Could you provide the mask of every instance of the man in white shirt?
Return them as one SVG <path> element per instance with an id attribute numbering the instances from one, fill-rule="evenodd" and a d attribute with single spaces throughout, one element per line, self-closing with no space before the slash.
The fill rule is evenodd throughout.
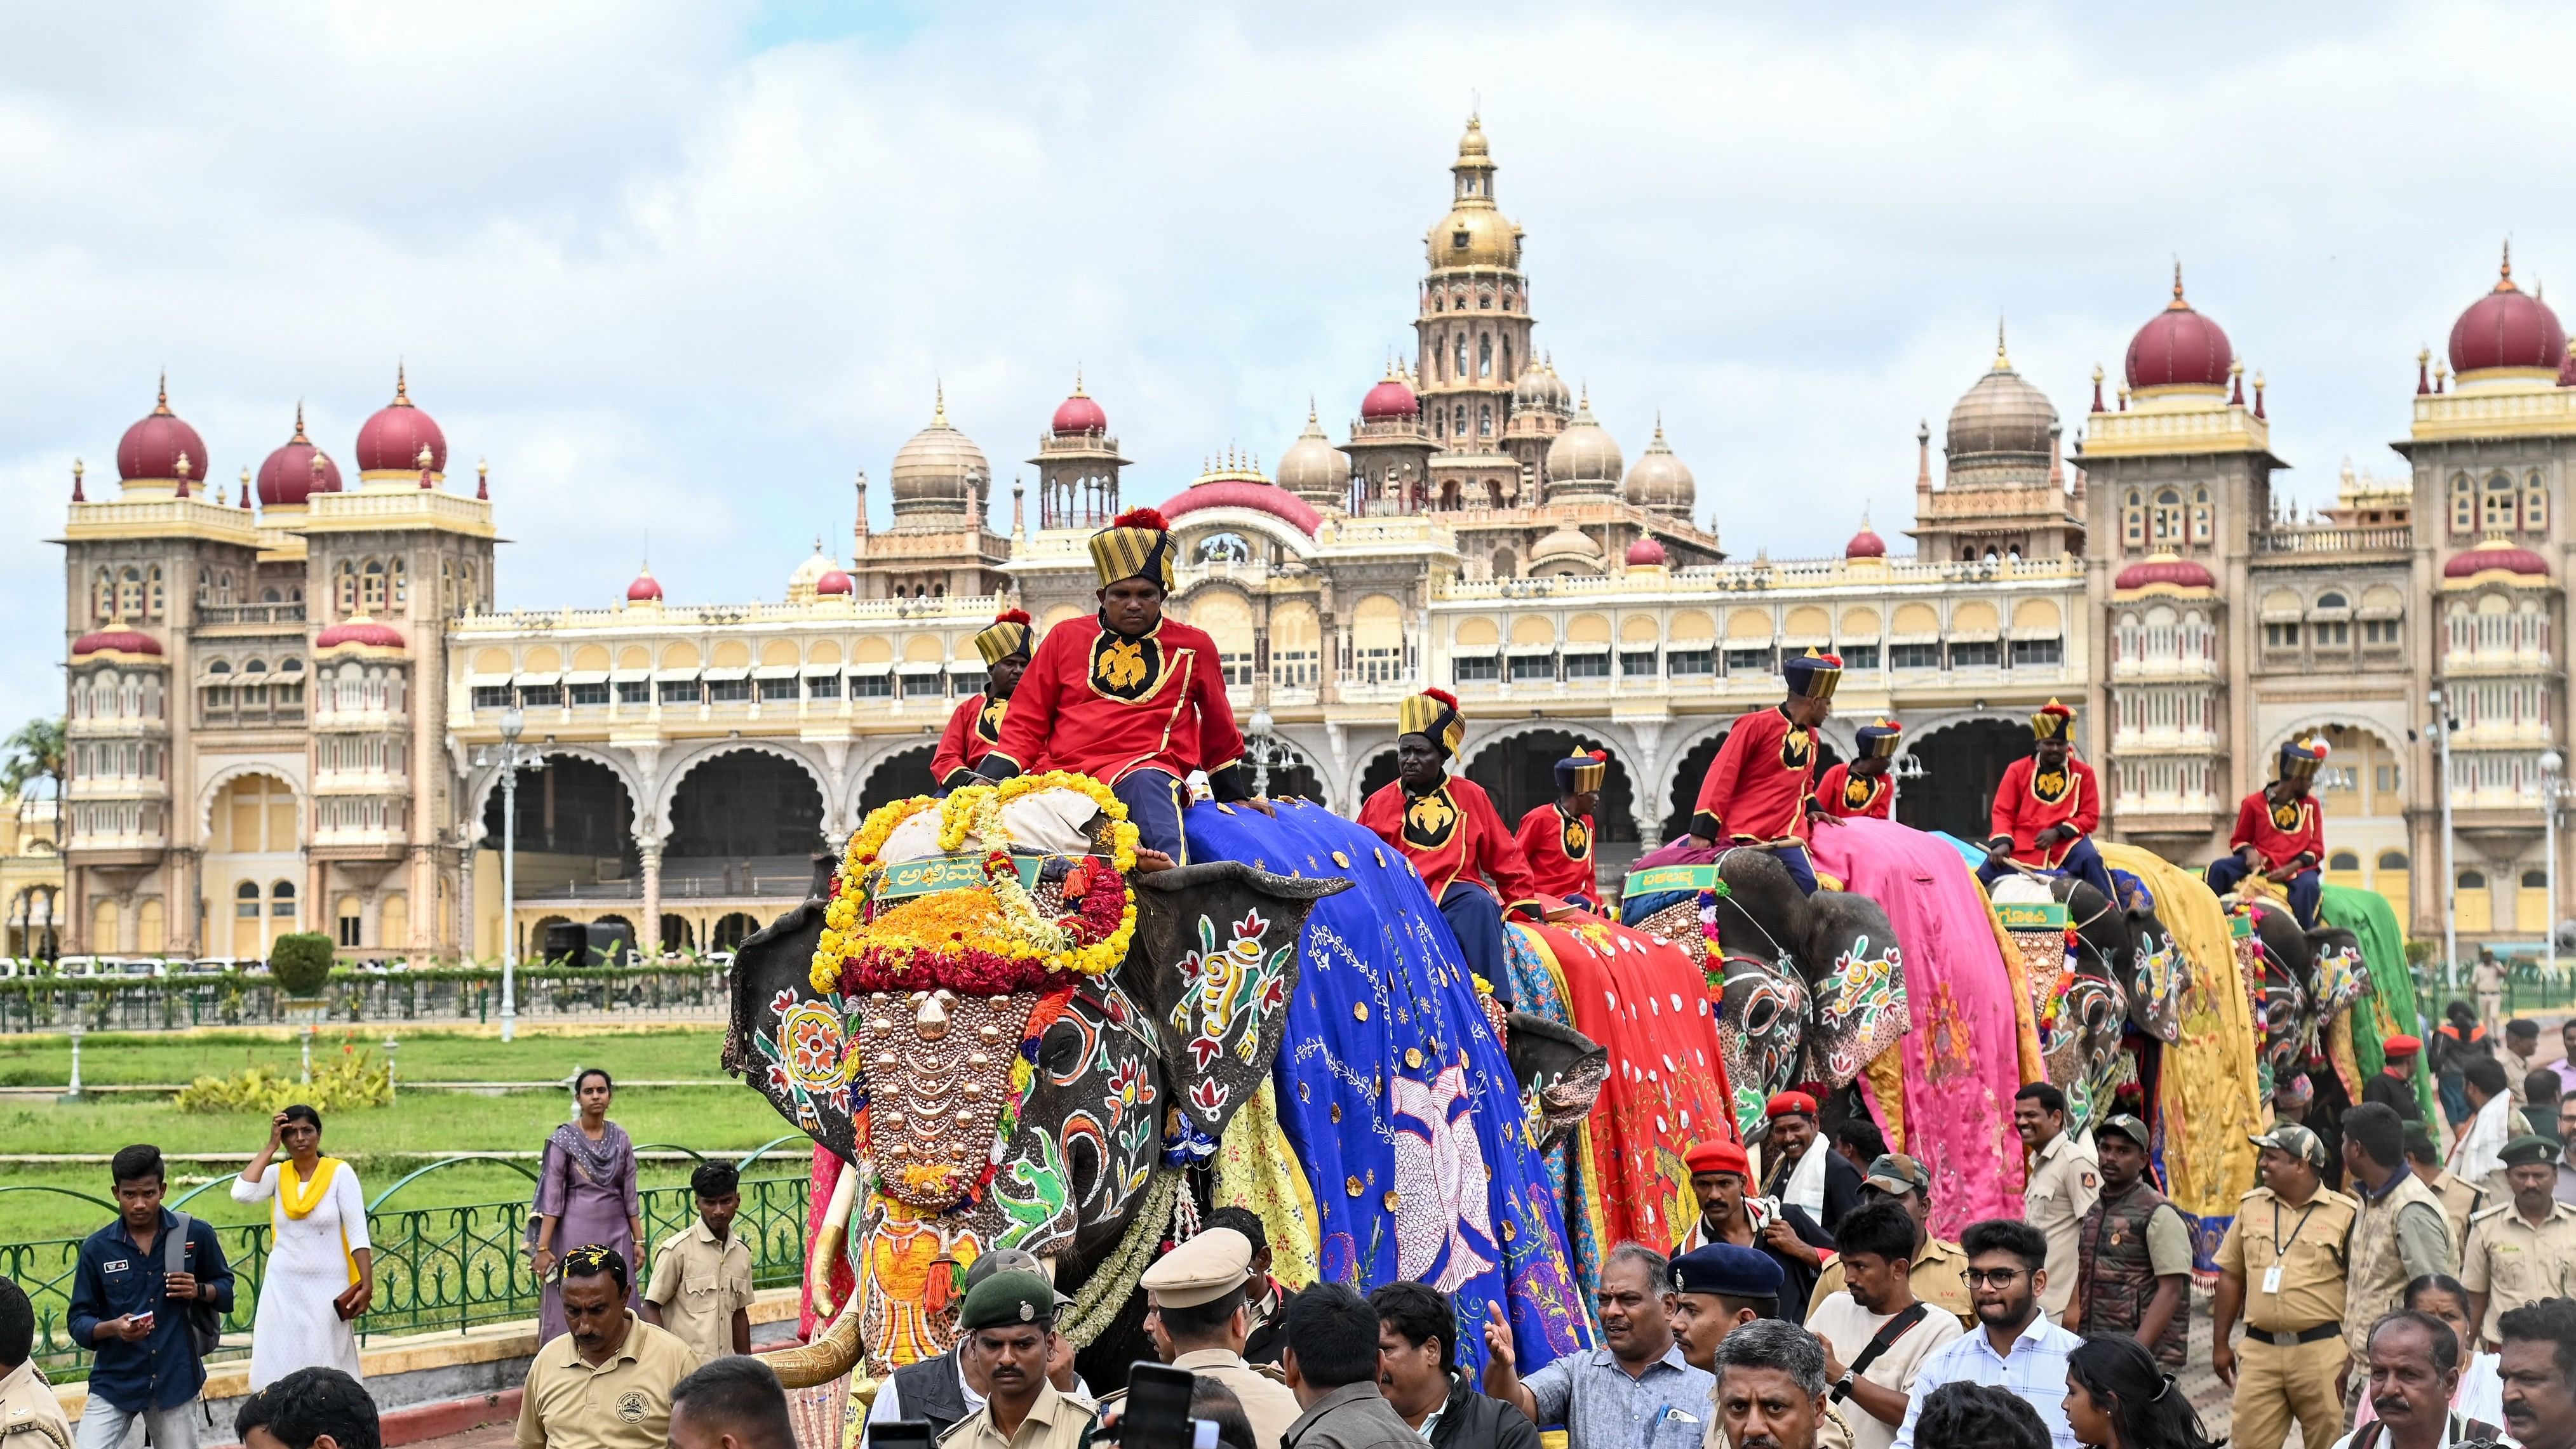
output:
<path id="1" fill-rule="evenodd" d="M 2050 1321 L 2039 1306 L 2047 1285 L 2048 1239 L 2028 1223 L 1997 1219 L 1971 1224 L 1961 1238 L 1980 1327 L 1927 1354 L 1918 1367 L 1907 1416 L 1894 1441 L 1894 1449 L 1917 1449 L 1916 1430 L 1924 1405 L 1936 1389 L 1953 1382 L 2002 1388 L 2029 1403 L 2049 1433 L 2053 1449 L 2080 1449 L 2065 1412 L 2067 1359 L 2082 1340 Z M 1959 1446 L 1926 1444 L 1922 1449 L 1955 1449 Z"/>
<path id="2" fill-rule="evenodd" d="M 2373 1328 L 2368 1343 L 2368 1378 L 2364 1391 L 2377 1418 L 2339 1439 L 2333 1449 L 2441 1449 L 2473 1439 L 2496 1439 L 2501 1426 L 2480 1423 L 2452 1412 L 2451 1403 L 2461 1371 L 2458 1337 L 2440 1320 L 2420 1312 L 2405 1311 L 2385 1317 Z"/>
<path id="3" fill-rule="evenodd" d="M 1909 1409 L 1911 1395 L 1923 1359 L 1963 1333 L 1955 1315 L 1914 1298 L 1909 1282 L 1917 1225 L 1905 1210 L 1888 1201 L 1862 1207 L 1846 1217 L 1836 1238 L 1846 1286 L 1820 1300 L 1811 1310 L 1805 1326 L 1825 1345 L 1830 1397 L 1841 1407 L 1852 1430 L 1854 1449 L 1890 1449 Z"/>
<path id="4" fill-rule="evenodd" d="M 2471 1057 L 2462 1068 L 2463 1085 L 2473 1112 L 2453 1147 L 2449 1167 L 2453 1174 L 2486 1193 L 2488 1202 L 2504 1202 L 2512 1196 L 2511 1184 L 2505 1180 L 2502 1150 L 2520 1131 L 2507 1085 L 2505 1066 L 2490 1056 Z"/>

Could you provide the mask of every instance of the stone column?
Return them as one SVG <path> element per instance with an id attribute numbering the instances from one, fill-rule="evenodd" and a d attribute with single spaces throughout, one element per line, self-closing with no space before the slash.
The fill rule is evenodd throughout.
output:
<path id="1" fill-rule="evenodd" d="M 455 898 L 456 918 L 454 922 L 458 959 L 462 962 L 476 959 L 478 950 L 474 863 L 476 853 L 474 844 L 469 840 L 459 851 L 458 883 Z"/>
<path id="2" fill-rule="evenodd" d="M 661 950 L 661 874 L 662 844 L 659 840 L 640 841 L 642 905 L 638 925 L 638 948 L 647 959 L 659 960 Z"/>

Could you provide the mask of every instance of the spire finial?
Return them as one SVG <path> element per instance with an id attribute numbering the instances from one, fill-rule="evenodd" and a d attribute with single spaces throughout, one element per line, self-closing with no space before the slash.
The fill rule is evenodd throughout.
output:
<path id="1" fill-rule="evenodd" d="M 167 399 L 166 368 L 160 373 L 154 415 L 171 415 Z"/>
<path id="2" fill-rule="evenodd" d="M 2011 365 L 2007 353 L 2005 319 L 1999 314 L 1998 320 L 1996 352 L 1992 370 L 1997 372 L 2010 371 Z"/>
<path id="3" fill-rule="evenodd" d="M 931 426 L 936 427 L 947 426 L 944 407 L 944 379 L 935 379 L 934 390 L 934 415 Z"/>
<path id="4" fill-rule="evenodd" d="M 1319 417 L 1314 394 L 1310 393 L 1309 422 L 1310 426 L 1319 426 Z"/>
<path id="5" fill-rule="evenodd" d="M 477 469 L 477 499 L 488 501 L 489 497 L 488 484 L 488 461 L 478 458 Z"/>
<path id="6" fill-rule="evenodd" d="M 2510 250 L 2510 240 L 2508 236 L 2502 243 L 2499 280 L 2494 290 L 2498 292 L 2510 292 L 2518 290 L 2512 278 Z"/>
<path id="7" fill-rule="evenodd" d="M 2186 307 L 2182 269 L 2178 256 L 2174 260 L 2174 278 L 2172 286 L 2172 297 L 2168 309 L 2177 309 Z"/>
<path id="8" fill-rule="evenodd" d="M 1073 391 L 1073 396 L 1078 397 L 1086 396 L 1084 389 L 1082 366 L 1078 360 L 1077 364 L 1075 385 Z"/>
<path id="9" fill-rule="evenodd" d="M 290 442 L 307 443 L 311 442 L 306 434 L 303 402 L 300 398 L 296 406 L 294 434 Z"/>
<path id="10" fill-rule="evenodd" d="M 413 406 L 407 394 L 407 371 L 405 362 L 398 358 L 397 377 L 397 391 L 392 404 L 398 406 Z"/>
<path id="11" fill-rule="evenodd" d="M 1664 429 L 1659 406 L 1655 413 L 1654 439 L 1658 441 L 1663 439 Z"/>

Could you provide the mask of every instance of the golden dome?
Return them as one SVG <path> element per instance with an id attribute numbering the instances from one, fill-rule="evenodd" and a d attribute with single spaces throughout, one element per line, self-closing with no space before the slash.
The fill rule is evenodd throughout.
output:
<path id="1" fill-rule="evenodd" d="M 889 472 L 897 526 L 915 515 L 938 515 L 950 520 L 979 506 L 991 475 L 989 463 L 978 446 L 949 422 L 944 411 L 944 387 L 936 393 L 933 420 L 898 449 Z"/>
<path id="2" fill-rule="evenodd" d="M 1311 404 L 1308 426 L 1280 457 L 1276 483 L 1317 506 L 1339 508 L 1345 504 L 1350 475 L 1350 458 L 1331 444 Z"/>
<path id="3" fill-rule="evenodd" d="M 1999 328 L 1996 356 L 1988 371 L 1957 401 L 1948 418 L 1945 454 L 1949 481 L 1960 484 L 2044 481 L 2056 443 L 2060 419 L 2047 397 L 2012 368 Z"/>
<path id="4" fill-rule="evenodd" d="M 1528 556 L 1533 569 L 1555 563 L 1597 572 L 1605 566 L 1606 556 L 1599 542 L 1570 525 L 1560 525 L 1557 529 L 1539 539 Z"/>
<path id="5" fill-rule="evenodd" d="M 1453 165 L 1453 208 L 1426 236 L 1426 258 L 1432 270 L 1472 267 L 1518 269 L 1522 232 L 1496 209 L 1493 191 L 1494 166 L 1478 119 L 1471 117 Z"/>

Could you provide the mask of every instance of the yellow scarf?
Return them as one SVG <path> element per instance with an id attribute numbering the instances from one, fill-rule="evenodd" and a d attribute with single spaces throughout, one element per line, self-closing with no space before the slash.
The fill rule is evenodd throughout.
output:
<path id="1" fill-rule="evenodd" d="M 301 1220 L 309 1215 L 326 1197 L 337 1171 L 343 1164 L 337 1159 L 325 1156 L 317 1159 L 316 1171 L 310 1181 L 300 1180 L 292 1159 L 280 1159 L 278 1166 L 279 1174 L 276 1198 L 278 1209 L 288 1219 Z M 347 1238 L 346 1224 L 339 1229 L 344 1261 L 350 1283 L 359 1282 L 359 1274 Z"/>

